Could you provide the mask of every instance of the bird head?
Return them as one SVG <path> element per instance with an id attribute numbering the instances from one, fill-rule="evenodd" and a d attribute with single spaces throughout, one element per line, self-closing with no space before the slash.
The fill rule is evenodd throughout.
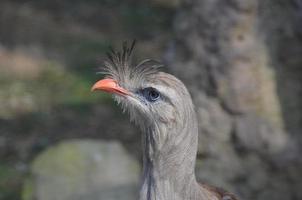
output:
<path id="1" fill-rule="evenodd" d="M 124 111 L 128 111 L 130 115 L 131 120 L 141 127 L 145 129 L 151 126 L 155 126 L 159 127 L 163 124 L 169 128 L 182 124 L 186 121 L 186 113 L 192 113 L 193 106 L 190 95 L 182 82 L 175 77 L 167 73 L 162 72 L 158 69 L 163 65 L 156 61 L 148 59 L 143 61 L 137 65 L 132 66 L 130 62 L 131 56 L 134 46 L 134 41 L 129 48 L 125 42 L 123 45 L 122 51 L 116 53 L 113 49 L 108 55 L 108 59 L 104 64 L 104 73 L 106 74 L 105 78 L 95 83 L 92 88 L 92 91 L 100 90 L 114 94 L 114 99 L 120 104 Z"/>

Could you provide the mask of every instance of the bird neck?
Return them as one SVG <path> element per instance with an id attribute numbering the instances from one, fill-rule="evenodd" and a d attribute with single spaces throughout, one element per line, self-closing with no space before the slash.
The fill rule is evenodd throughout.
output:
<path id="1" fill-rule="evenodd" d="M 190 200 L 199 199 L 202 195 L 202 191 L 197 182 L 195 176 L 195 164 L 197 151 L 198 137 L 197 120 L 194 112 L 191 117 L 191 123 L 183 123 L 182 127 L 171 126 L 171 128 L 167 128 L 167 124 L 152 126 L 148 127 L 147 130 L 143 136 L 143 148 L 144 152 L 143 159 L 143 177 L 140 194 L 140 200 L 166 200 L 170 199 L 177 200 L 192 199 Z"/>

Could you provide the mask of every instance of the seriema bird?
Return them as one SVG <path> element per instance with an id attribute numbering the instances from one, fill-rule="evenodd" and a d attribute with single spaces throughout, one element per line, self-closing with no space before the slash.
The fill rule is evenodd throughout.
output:
<path id="1" fill-rule="evenodd" d="M 113 94 L 115 99 L 121 106 L 125 110 L 129 112 L 131 120 L 140 127 L 143 135 L 143 173 L 140 191 L 140 200 L 231 200 L 236 199 L 233 195 L 220 189 L 203 184 L 199 184 L 196 180 L 194 171 L 197 151 L 198 139 L 198 126 L 193 104 L 189 93 L 184 84 L 178 79 L 172 75 L 159 71 L 160 63 L 153 60 L 146 60 L 135 66 L 130 65 L 131 55 L 134 45 L 134 41 L 129 48 L 125 42 L 121 52 L 116 52 L 113 50 L 108 55 L 109 59 L 105 63 L 104 71 L 106 78 L 95 83 L 91 90 L 102 90 Z"/>

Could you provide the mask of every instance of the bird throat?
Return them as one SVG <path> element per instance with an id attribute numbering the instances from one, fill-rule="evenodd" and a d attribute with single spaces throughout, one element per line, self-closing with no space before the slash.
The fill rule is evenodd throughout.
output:
<path id="1" fill-rule="evenodd" d="M 198 184 L 196 181 L 194 170 L 197 150 L 197 134 L 198 136 L 197 124 L 193 123 L 193 127 L 185 127 L 172 129 L 168 129 L 159 125 L 155 127 L 149 127 L 143 135 L 143 172 L 141 189 L 140 194 L 140 200 L 174 200 L 195 199 L 194 196 L 198 199 L 198 194 L 200 191 Z"/>

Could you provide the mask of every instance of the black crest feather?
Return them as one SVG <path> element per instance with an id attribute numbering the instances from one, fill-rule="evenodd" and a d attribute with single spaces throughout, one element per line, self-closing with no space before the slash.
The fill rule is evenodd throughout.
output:
<path id="1" fill-rule="evenodd" d="M 134 40 L 129 47 L 127 42 L 123 42 L 121 51 L 115 51 L 112 47 L 107 54 L 108 59 L 104 63 L 104 67 L 102 72 L 99 73 L 105 74 L 108 78 L 112 78 L 117 81 L 121 85 L 125 86 L 130 84 L 134 82 L 141 81 L 145 78 L 150 75 L 158 72 L 159 67 L 164 66 L 160 62 L 150 59 L 144 60 L 137 65 L 131 67 L 131 60 L 134 48 L 135 48 L 136 41 Z"/>
<path id="2" fill-rule="evenodd" d="M 108 58 L 111 63 L 112 64 L 117 66 L 119 65 L 123 65 L 129 62 L 130 58 L 132 54 L 132 52 L 135 46 L 136 40 L 133 40 L 129 48 L 127 42 L 128 41 L 123 42 L 122 51 L 120 52 L 118 51 L 117 53 L 111 46 L 110 48 L 110 52 L 108 52 L 106 53 Z"/>

